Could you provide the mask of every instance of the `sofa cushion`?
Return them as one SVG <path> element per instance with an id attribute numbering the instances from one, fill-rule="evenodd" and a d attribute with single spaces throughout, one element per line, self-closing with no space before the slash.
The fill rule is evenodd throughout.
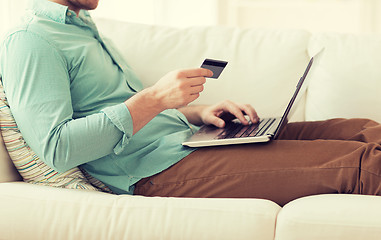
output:
<path id="1" fill-rule="evenodd" d="M 79 168 L 74 168 L 64 173 L 60 173 L 52 169 L 43 162 L 33 151 L 27 144 L 23 138 L 12 115 L 5 96 L 2 85 L 0 83 L 0 126 L 5 146 L 13 163 L 25 182 L 42 185 L 57 187 L 77 189 L 100 190 L 111 192 L 107 186 L 93 178 L 90 178 L 91 184 L 89 181 L 84 175 Z"/>
<path id="2" fill-rule="evenodd" d="M 276 224 L 276 218 L 280 208 L 277 204 L 268 200 L 257 199 L 209 198 L 180 198 L 148 197 L 125 195 L 115 195 L 92 191 L 76 191 L 69 189 L 50 188 L 17 182 L 17 183 L 0 183 L 0 206 L 8 206 L 0 208 L 0 239 L 140 239 L 153 239 L 176 240 L 180 239 L 199 240 L 229 239 L 233 240 L 248 239 L 273 240 Z"/>
<path id="3" fill-rule="evenodd" d="M 328 33 L 323 33 L 312 36 L 308 51 L 312 53 L 324 46 L 325 49 L 319 62 L 314 66 L 315 70 L 311 76 L 306 103 L 306 120 L 320 120 L 339 117 L 352 118 L 356 117 L 365 118 L 369 118 L 381 122 L 381 110 L 380 112 L 381 100 L 380 94 L 381 86 L 381 37 L 366 35 L 359 35 Z"/>
<path id="4" fill-rule="evenodd" d="M 349 240 L 356 239 L 379 240 L 381 235 L 381 198 L 378 196 L 372 196 L 341 194 L 335 194 L 327 195 L 323 195 L 311 196 L 298 199 L 291 202 L 285 205 L 278 215 L 277 222 L 275 240 L 282 240 L 307 239 L 311 240 L 332 239 L 344 239 Z"/>

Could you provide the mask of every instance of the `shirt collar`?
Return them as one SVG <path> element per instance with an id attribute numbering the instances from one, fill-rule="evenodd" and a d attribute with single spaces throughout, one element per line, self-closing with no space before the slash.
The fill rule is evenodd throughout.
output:
<path id="1" fill-rule="evenodd" d="M 28 9 L 33 11 L 36 15 L 42 15 L 47 17 L 57 22 L 62 23 L 67 23 L 69 18 L 76 18 L 76 14 L 75 12 L 68 9 L 68 7 L 48 0 L 30 0 L 29 4 Z M 90 17 L 89 13 L 87 11 L 81 10 L 79 14 L 80 19 L 81 18 L 86 18 Z"/>

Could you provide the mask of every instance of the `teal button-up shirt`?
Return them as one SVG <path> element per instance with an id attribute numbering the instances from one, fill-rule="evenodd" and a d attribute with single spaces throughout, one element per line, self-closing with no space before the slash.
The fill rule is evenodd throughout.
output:
<path id="1" fill-rule="evenodd" d="M 176 110 L 165 110 L 132 137 L 133 128 L 131 116 L 128 109 L 123 102 L 142 89 L 142 84 L 113 46 L 100 36 L 95 25 L 86 11 L 81 11 L 79 17 L 65 6 L 45 0 L 33 0 L 22 25 L 9 33 L 0 47 L 0 73 L 3 79 L 4 88 L 13 114 L 21 132 L 27 143 L 46 164 L 59 171 L 65 171 L 78 165 L 90 174 L 106 184 L 116 193 L 133 193 L 135 183 L 141 179 L 158 173 L 179 161 L 194 150 L 182 146 L 181 142 L 190 135 L 196 127 L 191 125 L 182 113 Z"/>

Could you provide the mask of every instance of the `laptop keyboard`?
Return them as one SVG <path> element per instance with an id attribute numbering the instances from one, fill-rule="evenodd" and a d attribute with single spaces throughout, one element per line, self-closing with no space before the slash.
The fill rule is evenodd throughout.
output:
<path id="1" fill-rule="evenodd" d="M 225 130 L 220 133 L 216 138 L 217 139 L 238 138 L 245 137 L 249 137 L 260 136 L 264 134 L 276 120 L 275 118 L 268 118 L 264 119 L 259 121 L 261 122 L 254 124 L 246 125 L 240 124 L 242 123 L 230 122 L 226 124 Z"/>

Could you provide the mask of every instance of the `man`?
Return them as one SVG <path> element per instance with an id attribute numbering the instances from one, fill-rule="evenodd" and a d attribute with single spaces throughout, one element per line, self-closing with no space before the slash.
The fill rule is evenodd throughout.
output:
<path id="1" fill-rule="evenodd" d="M 0 57 L 0 73 L 3 77 L 4 88 L 13 114 L 26 141 L 42 160 L 59 172 L 78 166 L 107 185 L 116 193 L 140 194 L 148 196 L 219 197 L 253 197 L 270 199 L 281 205 L 301 196 L 323 193 L 350 193 L 381 194 L 381 126 L 373 121 L 360 119 L 347 120 L 339 119 L 320 122 L 293 123 L 288 125 L 278 139 L 268 144 L 242 145 L 194 149 L 183 147 L 180 143 L 197 129 L 195 125 L 212 124 L 222 128 L 226 123 L 220 118 L 222 113 L 231 113 L 244 124 L 249 124 L 244 115 L 248 115 L 252 123 L 259 121 L 253 106 L 226 101 L 213 106 L 186 106 L 199 96 L 206 78 L 213 74 L 207 69 L 178 70 L 167 74 L 151 87 L 143 89 L 140 82 L 114 48 L 100 36 L 87 11 L 97 7 L 99 0 L 33 0 L 24 24 L 9 34 L 1 46 Z"/>

